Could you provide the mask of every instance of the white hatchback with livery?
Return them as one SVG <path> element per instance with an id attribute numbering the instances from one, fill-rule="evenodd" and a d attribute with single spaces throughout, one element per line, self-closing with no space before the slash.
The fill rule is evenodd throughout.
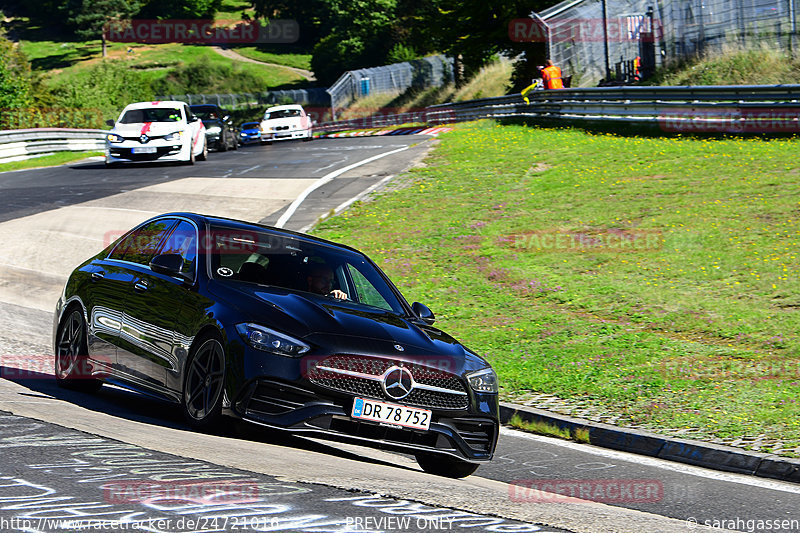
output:
<path id="1" fill-rule="evenodd" d="M 106 165 L 128 162 L 172 161 L 193 164 L 195 160 L 206 160 L 208 151 L 203 122 L 193 114 L 186 103 L 178 101 L 153 101 L 134 103 L 126 106 L 116 122 L 107 121 L 113 128 L 106 136 Z"/>

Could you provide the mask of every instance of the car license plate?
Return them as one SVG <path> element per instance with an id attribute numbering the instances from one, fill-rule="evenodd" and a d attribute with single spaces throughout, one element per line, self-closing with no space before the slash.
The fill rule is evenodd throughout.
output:
<path id="1" fill-rule="evenodd" d="M 156 147 L 135 147 L 132 149 L 132 153 L 137 154 L 143 154 L 154 153 L 158 152 Z"/>
<path id="2" fill-rule="evenodd" d="M 422 430 L 429 430 L 432 411 L 428 410 L 399 405 L 360 398 L 355 398 L 352 411 L 352 417 L 354 418 L 379 422 Z"/>

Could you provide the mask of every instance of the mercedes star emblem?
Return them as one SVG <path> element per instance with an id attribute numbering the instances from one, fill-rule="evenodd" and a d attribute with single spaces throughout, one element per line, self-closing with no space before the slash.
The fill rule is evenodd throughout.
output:
<path id="1" fill-rule="evenodd" d="M 411 372 L 405 368 L 397 366 L 393 366 L 387 370 L 383 376 L 382 385 L 384 391 L 387 396 L 395 400 L 399 400 L 409 395 L 413 387 L 414 382 Z"/>

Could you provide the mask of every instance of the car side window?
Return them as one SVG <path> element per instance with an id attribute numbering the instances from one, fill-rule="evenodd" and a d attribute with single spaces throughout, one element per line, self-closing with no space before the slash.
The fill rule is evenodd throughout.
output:
<path id="1" fill-rule="evenodd" d="M 163 243 L 159 252 L 161 254 L 179 254 L 183 259 L 183 263 L 182 272 L 190 275 L 194 277 L 195 273 L 197 254 L 197 232 L 194 225 L 187 221 L 181 220 Z"/>
<path id="2" fill-rule="evenodd" d="M 188 106 L 184 106 L 184 113 L 186 120 L 186 122 L 191 122 L 193 115 L 193 113 Z"/>
<path id="3" fill-rule="evenodd" d="M 368 305 L 391 311 L 392 307 L 383 297 L 379 292 L 354 265 L 348 263 L 349 271 L 356 289 L 358 302 Z"/>
<path id="4" fill-rule="evenodd" d="M 132 232 L 119 243 L 108 257 L 110 259 L 127 261 L 143 265 L 149 265 L 150 261 L 158 249 L 161 242 L 168 232 L 175 225 L 176 219 L 161 219 L 145 225 Z"/>

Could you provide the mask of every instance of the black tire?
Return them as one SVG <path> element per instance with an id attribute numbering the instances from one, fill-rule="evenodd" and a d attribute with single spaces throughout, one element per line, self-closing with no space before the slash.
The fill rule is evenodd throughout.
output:
<path id="1" fill-rule="evenodd" d="M 426 472 L 435 475 L 452 478 L 463 478 L 468 476 L 475 472 L 480 465 L 457 459 L 449 456 L 434 454 L 424 454 L 420 453 L 415 456 L 420 467 Z"/>
<path id="2" fill-rule="evenodd" d="M 88 363 L 87 330 L 83 314 L 80 308 L 75 307 L 66 313 L 57 331 L 57 341 L 54 362 L 54 373 L 58 386 L 88 392 L 96 392 L 102 385 L 102 381 L 90 377 L 91 369 Z"/>
<path id="3" fill-rule="evenodd" d="M 206 161 L 208 157 L 208 147 L 207 142 L 204 138 L 204 141 L 203 150 L 199 156 L 197 156 L 197 159 L 201 161 Z M 192 158 L 194 162 L 194 155 L 192 155 Z"/>
<path id="4" fill-rule="evenodd" d="M 217 150 L 221 152 L 226 152 L 228 149 L 228 145 L 226 142 L 224 138 L 224 133 L 223 136 L 218 140 L 217 145 Z"/>
<path id="5" fill-rule="evenodd" d="M 213 429 L 218 426 L 222 416 L 221 412 L 224 392 L 225 362 L 224 348 L 216 336 L 209 335 L 199 338 L 194 347 L 187 363 L 183 386 L 182 401 L 183 412 L 186 420 L 194 429 L 206 431 Z"/>

